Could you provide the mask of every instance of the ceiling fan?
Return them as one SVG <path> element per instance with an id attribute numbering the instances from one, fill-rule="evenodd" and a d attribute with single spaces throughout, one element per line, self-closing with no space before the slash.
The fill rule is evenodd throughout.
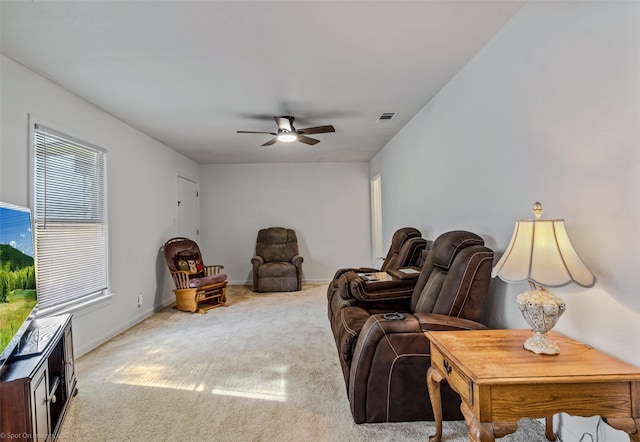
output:
<path id="1" fill-rule="evenodd" d="M 298 141 L 310 145 L 314 145 L 320 142 L 320 140 L 306 136 L 310 134 L 331 133 L 335 132 L 335 128 L 331 125 L 320 126 L 301 129 L 296 129 L 293 124 L 296 119 L 292 116 L 284 116 L 280 117 L 273 117 L 278 127 L 277 132 L 238 131 L 237 133 L 269 134 L 276 137 L 261 145 L 266 146 L 272 145 L 279 141 L 286 142 Z"/>

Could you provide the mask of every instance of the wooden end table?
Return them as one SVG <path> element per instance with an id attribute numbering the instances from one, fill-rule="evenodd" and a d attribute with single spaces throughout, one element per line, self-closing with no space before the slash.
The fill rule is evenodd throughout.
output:
<path id="1" fill-rule="evenodd" d="M 629 434 L 631 442 L 640 442 L 640 369 L 598 351 L 588 346 L 551 331 L 550 336 L 560 347 L 560 355 L 538 355 L 524 349 L 522 344 L 531 334 L 531 330 L 473 330 L 424 332 L 431 343 L 431 365 L 427 373 L 427 382 L 436 424 L 436 434 L 430 437 L 430 442 L 440 442 L 442 435 L 442 408 L 440 394 L 440 381 L 445 380 L 462 397 L 461 409 L 469 429 L 469 437 L 472 442 L 487 442 L 517 431 L 517 420 L 525 417 L 546 419 L 546 439 L 555 440 L 551 420 L 555 413 L 563 412 L 579 416 L 602 416 L 608 424 Z"/>

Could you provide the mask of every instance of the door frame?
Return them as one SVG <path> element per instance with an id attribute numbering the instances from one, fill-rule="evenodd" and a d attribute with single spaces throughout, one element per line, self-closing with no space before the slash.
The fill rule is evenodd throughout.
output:
<path id="1" fill-rule="evenodd" d="M 176 179 L 176 216 L 175 223 L 176 233 L 179 235 L 183 234 L 178 231 L 180 224 L 180 190 L 180 180 L 185 180 L 195 184 L 196 192 L 196 210 L 195 217 L 197 221 L 196 232 L 196 238 L 190 238 L 197 242 L 200 236 L 200 220 L 199 185 L 199 181 L 191 175 L 184 173 L 178 171 Z"/>
<path id="2" fill-rule="evenodd" d="M 382 215 L 382 186 L 381 173 L 379 172 L 371 176 L 370 185 L 371 207 L 371 226 L 372 262 L 375 267 L 380 267 L 376 264 L 381 264 L 384 259 L 383 242 Z"/>

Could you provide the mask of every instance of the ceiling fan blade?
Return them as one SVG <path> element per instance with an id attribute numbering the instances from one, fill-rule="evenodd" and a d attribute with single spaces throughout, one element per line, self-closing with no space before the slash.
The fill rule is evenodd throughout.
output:
<path id="1" fill-rule="evenodd" d="M 277 135 L 276 133 L 270 132 L 251 131 L 250 131 L 237 131 L 237 133 L 241 133 L 258 134 L 264 134 Z"/>
<path id="2" fill-rule="evenodd" d="M 299 134 L 297 140 L 297 141 L 310 145 L 314 145 L 320 142 L 320 140 L 308 137 L 304 135 Z"/>
<path id="3" fill-rule="evenodd" d="M 278 138 L 276 137 L 265 143 L 260 146 L 269 146 L 275 144 L 278 140 Z"/>
<path id="4" fill-rule="evenodd" d="M 292 123 L 292 117 L 288 117 L 284 116 L 282 117 L 274 117 L 279 129 L 285 131 L 289 132 L 293 132 Z"/>
<path id="5" fill-rule="evenodd" d="M 313 127 L 301 129 L 297 130 L 299 134 L 312 134 L 327 133 L 331 133 L 335 132 L 335 130 L 334 126 L 330 125 L 327 125 L 323 126 Z"/>

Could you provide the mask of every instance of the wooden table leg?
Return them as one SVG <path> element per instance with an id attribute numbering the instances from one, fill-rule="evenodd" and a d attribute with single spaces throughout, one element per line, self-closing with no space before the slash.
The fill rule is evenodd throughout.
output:
<path id="1" fill-rule="evenodd" d="M 429 442 L 441 442 L 442 434 L 442 409 L 440 388 L 440 384 L 444 377 L 437 370 L 432 367 L 429 367 L 427 373 L 427 383 L 429 395 L 433 411 L 436 428 L 436 434 L 429 437 Z"/>
<path id="2" fill-rule="evenodd" d="M 463 401 L 460 408 L 465 418 L 468 428 L 469 435 L 471 442 L 494 442 L 496 437 L 502 437 L 515 432 L 518 428 L 517 422 L 480 422 L 467 404 Z"/>
<path id="3" fill-rule="evenodd" d="M 640 442 L 640 419 L 634 418 L 628 417 L 630 418 L 605 418 L 605 422 L 612 427 L 626 432 L 629 434 L 630 442 Z"/>
<path id="4" fill-rule="evenodd" d="M 545 418 L 545 435 L 548 441 L 555 441 L 556 439 L 555 433 L 553 431 L 553 416 L 548 416 L 546 417 Z"/>
<path id="5" fill-rule="evenodd" d="M 463 414 L 468 427 L 468 433 L 471 442 L 493 442 L 496 440 L 492 423 L 483 423 L 479 422 L 475 415 L 464 401 L 461 404 L 460 408 Z"/>

